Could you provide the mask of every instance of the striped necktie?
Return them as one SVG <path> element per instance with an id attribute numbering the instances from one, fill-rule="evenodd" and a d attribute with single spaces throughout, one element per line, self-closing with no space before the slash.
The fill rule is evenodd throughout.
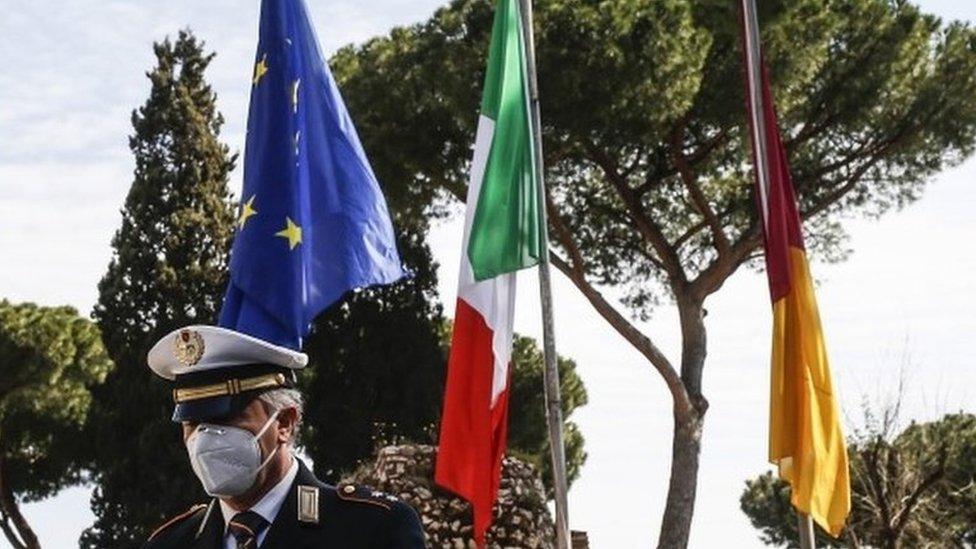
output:
<path id="1" fill-rule="evenodd" d="M 256 513 L 251 511 L 247 511 L 236 514 L 228 523 L 228 529 L 235 539 L 237 543 L 237 549 L 257 549 L 257 537 L 268 524 L 265 519 Z"/>

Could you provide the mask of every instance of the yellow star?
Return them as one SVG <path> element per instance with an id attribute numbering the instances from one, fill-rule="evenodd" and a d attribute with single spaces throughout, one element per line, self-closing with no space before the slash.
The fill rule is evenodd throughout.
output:
<path id="1" fill-rule="evenodd" d="M 289 249 L 292 250 L 302 242 L 302 231 L 301 227 L 297 225 L 288 217 L 286 217 L 286 228 L 276 233 L 275 236 L 286 238 L 289 243 Z"/>
<path id="2" fill-rule="evenodd" d="M 238 224 L 241 230 L 244 226 L 249 217 L 257 214 L 257 212 L 253 206 L 255 198 L 255 195 L 252 195 L 250 199 L 242 205 L 238 221 Z"/>
<path id="3" fill-rule="evenodd" d="M 261 59 L 261 60 L 256 63 L 254 71 L 253 83 L 256 87 L 262 78 L 269 70 L 266 61 L 268 55 L 264 54 Z"/>
<path id="4" fill-rule="evenodd" d="M 300 79 L 296 79 L 293 83 L 292 88 L 292 100 L 293 112 L 297 113 L 299 98 L 299 89 L 301 81 Z"/>

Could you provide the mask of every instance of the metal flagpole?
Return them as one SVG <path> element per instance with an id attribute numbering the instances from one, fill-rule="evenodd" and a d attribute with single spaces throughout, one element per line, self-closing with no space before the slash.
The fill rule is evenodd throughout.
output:
<path id="1" fill-rule="evenodd" d="M 815 543 L 813 523 L 812 518 L 808 515 L 797 511 L 797 516 L 800 544 L 800 549 L 816 549 Z"/>
<path id="2" fill-rule="evenodd" d="M 749 82 L 748 93 L 750 105 L 752 128 L 752 135 L 755 151 L 757 177 L 764 207 L 762 213 L 764 224 L 768 214 L 765 210 L 769 188 L 768 153 L 763 116 L 764 110 L 762 89 L 762 62 L 758 18 L 755 0 L 742 0 L 747 77 Z M 798 529 L 801 549 L 816 549 L 812 520 L 810 516 L 797 510 Z"/>
<path id="3" fill-rule="evenodd" d="M 550 265 L 548 251 L 548 228 L 545 201 L 545 189 L 539 96 L 536 73 L 531 0 L 519 0 L 527 74 L 530 113 L 540 214 L 542 240 L 539 273 L 540 293 L 542 309 L 545 368 L 544 382 L 547 418 L 552 465 L 556 512 L 556 540 L 558 549 L 570 549 L 570 533 L 568 525 L 568 512 L 566 466 L 559 377 L 555 347 Z"/>

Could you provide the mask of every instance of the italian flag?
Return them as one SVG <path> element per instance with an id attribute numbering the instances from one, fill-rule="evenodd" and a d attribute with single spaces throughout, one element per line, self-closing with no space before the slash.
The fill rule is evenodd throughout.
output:
<path id="1" fill-rule="evenodd" d="M 525 54 L 518 0 L 499 0 L 496 7 L 486 76 L 471 168 L 457 299 L 435 473 L 436 483 L 468 500 L 473 508 L 475 541 L 483 547 L 500 481 L 501 463 L 506 447 L 508 396 L 516 284 L 515 271 L 538 264 L 544 246 L 527 89 Z"/>
<path id="2" fill-rule="evenodd" d="M 767 73 L 761 59 L 755 59 L 747 53 L 745 57 L 747 73 L 760 75 L 755 86 L 752 78 L 746 78 L 753 151 L 765 151 L 765 161 L 756 153 L 757 180 L 756 195 L 763 227 L 765 257 L 773 312 L 769 436 L 769 460 L 778 466 L 780 477 L 791 485 L 791 503 L 798 510 L 808 515 L 833 537 L 839 536 L 851 508 L 847 452 L 837 397 L 833 385 L 824 337 L 803 239 L 801 222 L 784 146 L 781 140 Z M 752 42 L 758 43 L 758 33 L 744 17 L 744 51 L 757 51 Z M 762 104 L 762 112 L 753 112 L 755 103 Z"/>

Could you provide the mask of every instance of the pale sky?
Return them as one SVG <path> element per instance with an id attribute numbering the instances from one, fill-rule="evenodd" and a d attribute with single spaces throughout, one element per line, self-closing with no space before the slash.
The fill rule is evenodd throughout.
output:
<path id="1" fill-rule="evenodd" d="M 70 304 L 87 314 L 96 300 L 96 285 L 110 260 L 110 242 L 134 167 L 127 145 L 130 111 L 144 101 L 150 85 L 143 74 L 153 66 L 151 42 L 190 26 L 218 55 L 207 74 L 227 122 L 223 137 L 234 150 L 242 150 L 252 57 L 257 37 L 258 1 L 220 0 L 51 0 L 44 2 L 5 2 L 0 34 L 0 297 L 49 305 Z M 969 357 L 976 326 L 976 294 L 972 280 L 976 257 L 963 248 L 976 237 L 975 160 L 936 177 L 920 202 L 877 221 L 853 220 L 849 225 L 854 256 L 842 265 L 813 264 L 835 380 L 851 425 L 858 425 L 861 401 L 884 399 L 894 391 L 904 370 L 907 390 L 903 420 L 930 419 L 958 410 L 976 412 L 976 371 Z M 671 400 L 658 375 L 593 310 L 560 274 L 554 284 L 558 351 L 576 360 L 591 401 L 574 416 L 585 436 L 589 459 L 570 495 L 571 528 L 588 531 L 594 549 L 644 548 L 655 545 L 666 493 L 671 441 Z M 746 479 L 765 471 L 770 314 L 765 277 L 740 271 L 708 303 L 709 354 L 703 380 L 711 406 L 706 421 L 692 547 L 762 547 L 737 502 Z M 387 32 L 392 26 L 425 20 L 442 0 L 307 0 L 325 51 Z M 91 488 L 74 488 L 46 501 L 24 506 L 45 547 L 72 547 L 93 518 L 87 504 Z M 438 224 L 429 241 L 440 264 L 440 293 L 448 315 L 452 315 L 462 227 L 457 220 Z M 540 337 L 535 273 L 522 274 L 515 330 Z M 680 338 L 674 310 L 664 306 L 644 328 L 676 362 Z M 922 7 L 943 17 L 976 20 L 976 4 L 947 0 L 922 0 Z M 240 169 L 233 174 L 233 189 L 240 189 Z"/>

